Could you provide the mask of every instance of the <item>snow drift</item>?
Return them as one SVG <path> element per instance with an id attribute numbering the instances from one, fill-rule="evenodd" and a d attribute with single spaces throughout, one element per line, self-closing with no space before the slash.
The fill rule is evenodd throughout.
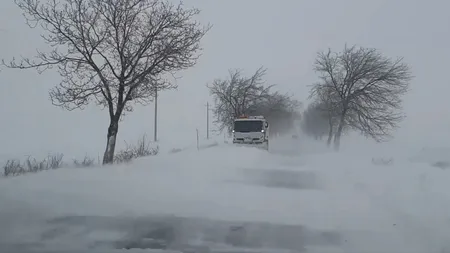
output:
<path id="1" fill-rule="evenodd" d="M 449 171 L 393 155 L 393 162 L 385 165 L 372 163 L 373 152 L 358 152 L 325 153 L 316 148 L 311 152 L 302 140 L 280 140 L 272 143 L 270 153 L 258 149 L 221 144 L 203 150 L 189 149 L 179 153 L 165 154 L 137 160 L 128 165 L 110 167 L 77 169 L 62 169 L 0 180 L 0 241 L 1 249 L 18 250 L 60 249 L 81 251 L 147 248 L 186 251 L 186 247 L 197 247 L 197 252 L 255 249 L 271 249 L 271 253 L 286 250 L 311 252 L 443 252 L 448 246 L 450 227 L 450 193 L 447 186 L 450 179 Z M 171 239 L 170 243 L 159 238 L 155 234 Z"/>

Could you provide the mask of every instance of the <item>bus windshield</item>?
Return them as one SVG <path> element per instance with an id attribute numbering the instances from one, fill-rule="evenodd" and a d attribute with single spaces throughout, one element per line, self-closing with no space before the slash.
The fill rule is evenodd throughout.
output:
<path id="1" fill-rule="evenodd" d="M 262 129 L 263 131 L 263 121 L 257 120 L 240 120 L 234 122 L 234 131 L 237 132 L 260 132 Z"/>

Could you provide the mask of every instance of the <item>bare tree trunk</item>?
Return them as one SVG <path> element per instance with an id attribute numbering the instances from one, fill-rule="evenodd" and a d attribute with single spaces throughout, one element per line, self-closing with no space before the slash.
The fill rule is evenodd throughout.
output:
<path id="1" fill-rule="evenodd" d="M 329 120 L 329 129 L 327 143 L 328 148 L 331 144 L 333 136 L 333 123 L 331 117 Z"/>
<path id="2" fill-rule="evenodd" d="M 343 129 L 345 122 L 345 113 L 346 112 L 342 113 L 342 114 L 340 119 L 338 128 L 334 137 L 334 148 L 337 152 L 339 150 L 340 146 L 340 141 Z"/>
<path id="3" fill-rule="evenodd" d="M 111 119 L 107 134 L 107 143 L 106 148 L 103 159 L 103 164 L 112 164 L 114 160 L 114 156 L 116 143 L 116 137 L 117 137 L 119 121 L 115 119 Z"/>
<path id="4" fill-rule="evenodd" d="M 331 144 L 333 135 L 333 130 L 332 126 L 330 126 L 328 135 L 327 144 L 328 148 Z"/>

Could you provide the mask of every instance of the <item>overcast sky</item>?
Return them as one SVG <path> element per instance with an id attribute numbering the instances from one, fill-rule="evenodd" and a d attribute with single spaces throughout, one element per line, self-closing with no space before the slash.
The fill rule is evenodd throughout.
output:
<path id="1" fill-rule="evenodd" d="M 179 90 L 162 93 L 160 97 L 160 140 L 187 143 L 195 141 L 195 129 L 199 128 L 201 135 L 205 133 L 205 103 L 211 100 L 205 85 L 218 77 L 226 77 L 229 68 L 241 68 L 250 74 L 262 65 L 268 68 L 267 82 L 278 84 L 280 90 L 294 93 L 297 98 L 306 102 L 308 86 L 317 79 L 311 68 L 317 51 L 330 47 L 336 50 L 342 49 L 345 43 L 377 48 L 390 57 L 403 56 L 411 66 L 415 77 L 411 85 L 412 90 L 405 99 L 404 106 L 408 117 L 396 139 L 403 140 L 439 138 L 449 142 L 450 120 L 449 78 L 450 40 L 450 2 L 434 0 L 427 1 L 419 0 L 313 0 L 281 0 L 277 1 L 259 0 L 186 0 L 185 3 L 202 9 L 201 20 L 213 24 L 213 28 L 203 41 L 204 53 L 197 66 L 182 73 L 182 79 L 178 80 Z M 81 111 L 68 112 L 51 105 L 48 96 L 48 89 L 57 84 L 60 78 L 54 70 L 39 75 L 33 70 L 23 71 L 4 69 L 0 73 L 0 156 L 25 155 L 36 155 L 57 151 L 76 156 L 85 154 L 102 154 L 106 142 L 107 112 L 94 107 Z M 40 31 L 26 27 L 20 11 L 11 0 L 1 0 L 0 5 L 0 58 L 10 58 L 14 56 L 32 56 L 36 48 L 47 49 L 39 37 Z M 136 108 L 120 125 L 118 144 L 122 145 L 124 140 L 133 141 L 146 132 L 151 138 L 153 129 L 153 106 Z"/>

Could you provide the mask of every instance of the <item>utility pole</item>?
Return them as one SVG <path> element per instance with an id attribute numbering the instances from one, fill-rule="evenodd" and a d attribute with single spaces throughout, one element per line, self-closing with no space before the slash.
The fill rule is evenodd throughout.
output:
<path id="1" fill-rule="evenodd" d="M 206 106 L 207 108 L 206 120 L 207 120 L 206 124 L 207 138 L 208 140 L 209 138 L 209 113 L 210 109 L 209 107 L 209 103 L 208 101 Z"/>
<path id="2" fill-rule="evenodd" d="M 196 134 L 197 146 L 197 150 L 199 150 L 199 131 L 200 130 L 196 129 Z"/>
<path id="3" fill-rule="evenodd" d="M 154 108 L 154 142 L 157 142 L 157 107 L 158 99 L 157 101 L 158 95 L 158 90 L 156 85 L 155 87 L 155 91 Z"/>

